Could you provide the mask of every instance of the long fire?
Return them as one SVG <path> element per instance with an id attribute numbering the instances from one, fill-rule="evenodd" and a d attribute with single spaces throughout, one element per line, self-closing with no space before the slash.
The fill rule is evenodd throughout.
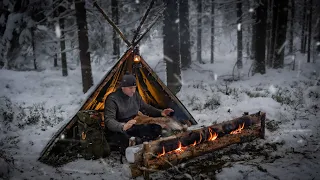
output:
<path id="1" fill-rule="evenodd" d="M 244 127 L 245 123 L 244 123 L 240 125 L 239 125 L 238 129 L 235 130 L 230 133 L 231 134 L 237 134 L 241 133 L 241 131 Z"/>
<path id="2" fill-rule="evenodd" d="M 166 153 L 171 153 L 173 152 L 180 153 L 184 151 L 189 147 L 187 146 L 183 147 L 181 142 L 179 140 L 178 144 L 178 148 L 172 151 Z M 210 135 L 208 139 L 208 141 L 215 141 L 213 140 L 217 139 L 218 135 L 215 131 L 214 133 L 210 127 L 209 130 Z M 201 142 L 202 138 L 201 132 L 200 134 L 200 138 L 197 144 L 197 141 L 194 141 L 194 143 L 188 146 L 195 146 Z M 164 146 L 162 148 L 162 153 L 157 155 L 159 156 L 158 157 L 164 156 L 166 154 Z"/>
<path id="3" fill-rule="evenodd" d="M 218 135 L 216 132 L 215 132 L 210 128 L 209 127 L 209 132 L 210 134 L 208 138 L 208 141 L 213 141 L 217 139 Z M 184 151 L 185 151 L 185 150 L 188 146 L 184 147 L 182 145 L 180 141 L 178 143 L 178 148 L 172 151 L 168 152 L 169 153 L 173 152 L 180 153 Z M 242 129 L 244 129 L 244 127 L 245 123 L 241 123 L 243 124 L 240 124 L 238 128 L 230 133 L 231 134 L 237 134 L 241 133 Z M 202 140 L 202 135 L 200 132 L 200 137 L 198 143 L 196 142 L 198 141 L 194 141 L 194 143 L 189 146 L 195 146 L 197 145 L 195 144 L 199 144 Z M 162 148 L 162 153 L 157 156 L 160 157 L 166 154 L 164 146 Z"/>

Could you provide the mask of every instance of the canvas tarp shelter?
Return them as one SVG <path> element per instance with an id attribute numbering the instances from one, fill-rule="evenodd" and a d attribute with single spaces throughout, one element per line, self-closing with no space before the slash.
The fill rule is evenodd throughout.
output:
<path id="1" fill-rule="evenodd" d="M 87 99 L 79 110 L 95 110 L 103 112 L 104 106 L 104 102 L 107 96 L 118 88 L 119 81 L 126 72 L 129 72 L 135 74 L 137 81 L 137 90 L 145 102 L 154 106 L 162 109 L 170 107 L 175 110 L 174 118 L 181 121 L 188 121 L 188 123 L 193 125 L 197 123 L 189 112 L 181 102 L 168 88 L 159 78 L 156 74 L 139 54 L 137 49 L 129 48 L 116 64 L 113 67 L 101 80 L 94 89 L 88 99 Z M 62 127 L 53 137 L 49 142 L 42 152 L 39 159 L 42 162 L 53 165 L 63 164 L 72 154 L 74 152 L 70 149 L 75 148 L 79 145 L 77 131 L 77 117 L 76 115 L 71 118 L 69 122 Z"/>

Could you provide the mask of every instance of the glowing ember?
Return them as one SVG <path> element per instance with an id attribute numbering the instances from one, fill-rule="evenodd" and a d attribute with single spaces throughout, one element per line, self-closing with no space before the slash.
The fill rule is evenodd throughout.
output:
<path id="1" fill-rule="evenodd" d="M 200 143 L 202 139 L 202 135 L 200 131 L 200 139 L 198 143 L 199 144 Z"/>
<path id="2" fill-rule="evenodd" d="M 209 136 L 208 141 L 214 141 L 218 136 L 219 135 L 215 132 L 212 133 L 212 129 L 210 128 L 209 127 L 210 138 Z"/>
<path id="3" fill-rule="evenodd" d="M 245 123 L 244 123 L 240 125 L 239 124 L 239 128 L 231 132 L 230 134 L 237 134 L 241 133 L 241 131 L 244 127 Z"/>
<path id="4" fill-rule="evenodd" d="M 195 141 L 193 141 L 195 142 L 191 145 L 194 146 L 198 143 Z"/>
<path id="5" fill-rule="evenodd" d="M 163 150 L 161 154 L 158 155 L 158 157 L 160 157 L 164 155 L 165 155 L 165 149 L 163 145 L 162 150 Z"/>
<path id="6" fill-rule="evenodd" d="M 177 149 L 173 151 L 178 152 L 183 152 L 185 148 L 186 147 L 182 147 L 182 145 L 180 141 L 179 140 L 179 144 Z"/>

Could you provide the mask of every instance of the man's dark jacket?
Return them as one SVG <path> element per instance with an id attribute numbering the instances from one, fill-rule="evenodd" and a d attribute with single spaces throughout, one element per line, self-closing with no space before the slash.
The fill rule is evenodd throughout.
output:
<path id="1" fill-rule="evenodd" d="M 131 97 L 130 97 L 123 93 L 121 88 L 120 88 L 116 90 L 116 91 L 112 93 L 106 98 L 104 110 L 105 122 L 106 127 L 111 131 L 118 132 L 123 132 L 123 125 L 127 122 L 135 117 L 138 113 L 138 111 L 140 111 L 148 115 L 153 117 L 157 117 L 161 116 L 161 110 L 158 109 L 144 102 L 141 97 L 137 92 Z"/>

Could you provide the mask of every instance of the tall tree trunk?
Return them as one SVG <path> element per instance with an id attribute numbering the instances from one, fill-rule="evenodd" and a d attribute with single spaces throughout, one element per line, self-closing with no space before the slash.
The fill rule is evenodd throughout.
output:
<path id="1" fill-rule="evenodd" d="M 239 1 L 236 6 L 237 10 L 237 41 L 237 65 L 238 69 L 241 69 L 243 67 L 242 60 L 242 53 L 243 49 L 242 38 L 242 1 Z"/>
<path id="2" fill-rule="evenodd" d="M 273 41 L 273 16 L 274 12 L 273 8 L 274 2 L 273 0 L 268 0 L 268 4 L 267 9 L 268 7 L 267 15 L 268 13 L 267 22 L 267 32 L 266 37 L 267 41 L 266 42 L 267 50 L 266 61 L 268 66 L 271 67 L 272 67 L 273 61 L 272 53 L 272 49 L 274 46 L 272 45 Z"/>
<path id="3" fill-rule="evenodd" d="M 88 50 L 89 46 L 88 33 L 87 23 L 86 16 L 85 1 L 83 0 L 78 0 L 76 1 L 75 2 L 75 7 L 77 20 L 78 32 L 78 38 L 80 54 L 81 70 L 82 75 L 83 91 L 85 93 L 88 91 L 93 84 L 92 72 L 91 67 L 90 53 Z"/>
<path id="4" fill-rule="evenodd" d="M 301 53 L 305 53 L 305 44 L 306 44 L 305 40 L 305 36 L 306 22 L 306 18 L 307 4 L 307 0 L 304 0 L 303 7 L 303 9 L 302 14 L 303 12 L 302 24 L 301 31 L 302 29 L 301 34 Z"/>
<path id="5" fill-rule="evenodd" d="M 269 67 L 274 67 L 275 57 L 276 48 L 276 44 L 278 40 L 277 38 L 279 33 L 279 18 L 280 20 L 279 13 L 280 13 L 279 6 L 279 1 L 275 0 L 273 0 L 273 5 L 272 12 L 273 10 L 272 24 L 271 41 L 270 52 L 270 56 Z"/>
<path id="6" fill-rule="evenodd" d="M 318 26 L 317 29 L 318 30 L 317 33 L 318 31 L 317 35 L 318 33 L 316 45 L 318 56 L 319 58 L 320 56 L 320 12 L 319 14 L 320 10 L 320 5 L 316 8 L 318 8 L 318 19 L 317 20 L 318 24 L 317 22 Z"/>
<path id="7" fill-rule="evenodd" d="M 53 55 L 54 61 L 54 67 L 57 67 L 58 65 L 58 56 L 56 52 L 54 52 L 54 57 Z M 53 48 L 56 49 L 56 48 L 57 47 Z"/>
<path id="8" fill-rule="evenodd" d="M 178 12 L 176 11 L 178 4 L 177 0 L 166 0 L 167 7 L 164 13 L 163 39 L 163 45 L 164 59 L 166 63 L 167 72 L 166 70 L 167 78 L 167 85 L 170 90 L 175 94 L 177 94 L 180 90 L 182 85 L 181 82 L 181 73 L 179 55 L 179 43 L 176 39 L 179 35 L 178 27 L 178 23 L 175 23 L 176 19 L 178 19 Z"/>
<path id="9" fill-rule="evenodd" d="M 265 52 L 266 45 L 265 47 L 266 41 L 266 30 L 267 22 L 268 0 L 261 0 L 261 2 L 256 9 L 256 35 L 256 42 L 260 42 L 256 44 L 255 59 L 255 66 L 254 68 L 253 73 L 258 73 L 265 74 L 266 70 L 265 67 Z"/>
<path id="10" fill-rule="evenodd" d="M 60 17 L 59 22 L 61 34 L 60 39 L 62 40 L 60 40 L 61 56 L 62 75 L 63 76 L 68 76 L 67 63 L 67 59 L 65 49 L 66 49 L 65 40 L 65 35 L 64 28 L 65 28 L 64 24 L 64 20 L 65 19 L 61 18 Z"/>
<path id="11" fill-rule="evenodd" d="M 197 60 L 199 63 L 203 63 L 202 58 L 202 46 L 201 48 L 202 42 L 202 0 L 197 0 Z"/>
<path id="12" fill-rule="evenodd" d="M 304 47 L 303 51 L 305 54 L 307 50 L 308 38 L 308 33 L 309 19 L 309 15 L 310 14 L 306 13 L 305 27 L 304 40 L 304 44 L 303 48 Z"/>
<path id="13" fill-rule="evenodd" d="M 214 18 L 215 12 L 215 0 L 212 0 L 211 3 L 211 52 L 210 61 L 213 65 L 214 61 L 214 52 L 215 48 L 214 44 L 215 44 L 214 38 L 215 32 L 214 34 L 215 26 L 215 16 Z"/>
<path id="14" fill-rule="evenodd" d="M 190 67 L 191 63 L 191 57 L 190 46 L 191 48 L 190 39 L 189 19 L 189 5 L 188 1 L 184 0 L 179 0 L 179 19 L 180 19 L 179 23 L 180 29 L 179 27 L 180 33 L 180 45 L 181 63 L 181 67 L 182 69 L 186 69 Z"/>
<path id="15" fill-rule="evenodd" d="M 252 19 L 254 23 L 252 23 L 252 29 L 251 44 L 251 48 L 250 59 L 253 59 L 251 60 L 255 59 L 255 55 L 256 43 L 256 23 L 255 25 L 256 17 L 256 12 L 253 12 L 252 15 Z"/>
<path id="16" fill-rule="evenodd" d="M 58 66 L 58 52 L 57 54 L 58 50 L 57 52 L 58 48 L 58 42 L 54 42 L 53 45 L 53 53 L 54 53 L 53 57 L 54 63 L 53 62 L 55 68 L 56 67 Z M 53 20 L 54 18 L 58 18 L 59 14 L 58 9 L 54 10 L 58 3 L 57 1 L 56 1 L 52 3 L 52 10 L 54 11 L 52 16 Z M 55 29 L 55 23 L 53 22 L 51 26 L 52 26 L 52 29 Z"/>
<path id="17" fill-rule="evenodd" d="M 2 15 L 3 21 L 4 22 L 0 23 L 0 37 L 2 37 L 3 36 L 5 31 L 8 18 L 8 17 L 10 13 L 9 8 L 8 6 L 3 4 L 3 2 L 0 2 L 0 18 Z"/>
<path id="18" fill-rule="evenodd" d="M 29 30 L 31 31 L 31 35 L 32 47 L 33 51 L 34 65 L 34 69 L 37 70 L 36 54 L 36 50 L 35 43 L 36 42 L 35 37 L 35 29 L 37 28 L 33 27 Z"/>
<path id="19" fill-rule="evenodd" d="M 273 68 L 283 68 L 284 62 L 284 57 L 286 38 L 287 29 L 287 25 L 288 9 L 287 11 L 288 4 L 288 0 L 280 0 L 282 1 L 277 1 L 278 5 L 279 12 L 278 25 L 277 25 L 279 30 L 278 31 L 276 41 L 275 55 L 275 59 Z"/>
<path id="20" fill-rule="evenodd" d="M 289 53 L 291 54 L 293 53 L 293 49 L 294 33 L 294 28 L 295 12 L 295 5 L 294 0 L 290 0 L 290 8 L 291 6 L 290 10 L 291 14 L 290 27 L 292 29 L 290 29 L 289 48 Z"/>
<path id="21" fill-rule="evenodd" d="M 0 40 L 2 40 L 6 29 L 6 26 L 9 14 L 10 14 L 10 11 L 8 10 L 8 6 L 6 6 L 2 3 L 4 2 L 0 2 L 1 6 L 0 7 L 3 8 L 3 12 L 0 15 L 1 16 L 4 18 L 3 21 L 3 23 L 0 23 L 0 38 L 1 36 Z M 3 67 L 5 62 L 4 61 L 5 57 L 4 59 L 4 55 L 3 53 L 5 52 L 0 52 L 1 53 L 0 56 L 0 70 Z M 5 47 L 5 43 L 0 41 L 0 43 L 3 43 L 2 46 Z"/>
<path id="22" fill-rule="evenodd" d="M 116 56 L 116 59 L 119 59 L 120 55 L 120 41 L 117 33 L 114 29 L 113 31 L 113 54 L 115 58 Z M 119 22 L 118 2 L 118 0 L 111 0 L 112 16 L 112 20 L 117 26 Z"/>
<path id="23" fill-rule="evenodd" d="M 311 0 L 309 0 L 309 7 L 308 14 L 309 18 L 307 19 L 309 19 L 308 24 L 308 49 L 307 62 L 310 63 L 311 55 L 311 50 L 312 34 L 312 11 L 313 1 Z"/>

